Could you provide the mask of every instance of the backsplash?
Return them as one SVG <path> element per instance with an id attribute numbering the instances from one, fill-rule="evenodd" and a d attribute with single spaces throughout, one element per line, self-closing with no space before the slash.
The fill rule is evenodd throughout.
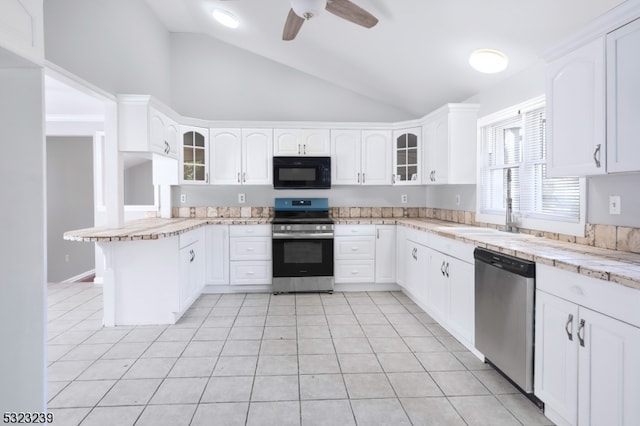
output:
<path id="1" fill-rule="evenodd" d="M 640 228 L 613 225 L 593 224 L 585 224 L 585 237 L 578 237 L 569 235 L 519 228 L 519 232 L 545 238 L 631 253 L 640 253 Z M 457 223 L 490 228 L 501 229 L 499 225 L 476 222 L 475 217 L 475 212 L 447 209 L 416 207 L 332 207 L 330 211 L 330 216 L 336 218 L 416 218 L 437 219 Z M 173 217 L 184 218 L 267 218 L 274 216 L 273 207 L 247 207 L 190 207 L 172 208 Z"/>

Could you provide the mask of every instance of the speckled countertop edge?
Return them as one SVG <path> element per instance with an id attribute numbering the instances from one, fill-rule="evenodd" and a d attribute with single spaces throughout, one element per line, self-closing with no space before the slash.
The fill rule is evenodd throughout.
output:
<path id="1" fill-rule="evenodd" d="M 396 224 L 450 238 L 513 256 L 588 276 L 609 281 L 640 290 L 640 255 L 636 254 L 553 240 L 524 234 L 466 235 L 459 232 L 461 227 L 467 228 L 471 226 L 434 219 L 407 218 L 334 218 L 336 224 Z M 206 218 L 188 219 L 180 218 L 168 219 L 152 218 L 128 222 L 120 228 L 112 229 L 98 227 L 69 231 L 64 234 L 64 239 L 69 241 L 94 242 L 152 240 L 168 237 L 172 237 L 202 226 L 219 224 L 242 225 L 271 224 L 272 218 Z"/>

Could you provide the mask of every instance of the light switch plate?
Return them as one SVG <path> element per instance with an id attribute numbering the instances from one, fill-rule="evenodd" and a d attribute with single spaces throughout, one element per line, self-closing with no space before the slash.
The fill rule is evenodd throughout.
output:
<path id="1" fill-rule="evenodd" d="M 617 196 L 610 196 L 609 199 L 609 213 L 613 215 L 620 215 L 621 211 L 621 204 L 620 206 L 621 201 L 620 196 L 615 195 Z"/>

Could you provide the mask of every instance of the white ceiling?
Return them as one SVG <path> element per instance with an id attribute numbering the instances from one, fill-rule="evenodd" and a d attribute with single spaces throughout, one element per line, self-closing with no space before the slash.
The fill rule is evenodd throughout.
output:
<path id="1" fill-rule="evenodd" d="M 322 79 L 378 101 L 404 110 L 416 116 L 421 116 L 448 102 L 459 102 L 533 65 L 541 53 L 555 43 L 622 2 L 616 0 L 353 0 L 357 4 L 378 17 L 380 22 L 373 29 L 365 29 L 326 12 L 305 23 L 295 41 L 282 41 L 282 29 L 291 4 L 288 0 L 146 0 L 169 31 L 202 33 Z M 506 72 L 494 75 L 481 74 L 468 67 L 468 55 L 477 48 L 495 48 L 504 51 L 511 59 Z M 210 18 L 214 7 L 226 8 L 241 19 L 240 27 L 234 30 L 223 27 Z"/>

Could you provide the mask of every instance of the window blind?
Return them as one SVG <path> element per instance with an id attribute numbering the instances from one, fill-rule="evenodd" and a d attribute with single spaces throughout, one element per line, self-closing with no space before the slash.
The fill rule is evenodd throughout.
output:
<path id="1" fill-rule="evenodd" d="M 511 169 L 512 180 L 511 185 L 511 194 L 513 201 L 513 211 L 518 212 L 527 217 L 544 220 L 554 220 L 577 223 L 580 219 L 581 193 L 579 178 L 547 178 L 546 173 L 546 123 L 544 106 L 527 111 L 519 112 L 513 116 L 485 126 L 481 128 L 480 195 L 481 199 L 479 205 L 482 213 L 491 214 L 504 214 L 506 206 L 507 184 L 507 170 Z"/>

